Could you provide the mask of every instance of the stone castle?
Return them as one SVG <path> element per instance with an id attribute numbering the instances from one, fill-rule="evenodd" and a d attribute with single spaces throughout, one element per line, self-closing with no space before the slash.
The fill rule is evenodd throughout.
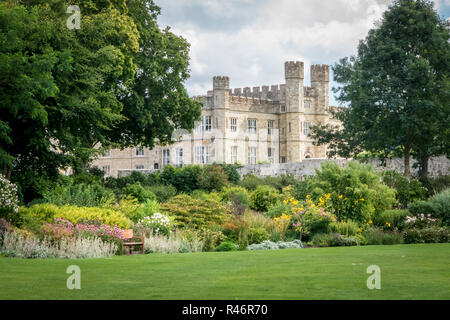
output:
<path id="1" fill-rule="evenodd" d="M 261 163 L 296 163 L 311 158 L 326 158 L 326 146 L 314 146 L 309 134 L 311 125 L 329 123 L 338 124 L 337 120 L 332 118 L 329 112 L 329 65 L 311 65 L 311 87 L 304 86 L 304 63 L 297 61 L 285 62 L 285 84 L 230 90 L 230 77 L 216 75 L 213 79 L 213 90 L 207 92 L 206 96 L 195 97 L 203 102 L 202 117 L 192 132 L 176 132 L 174 138 L 177 142 L 171 145 L 155 147 L 153 150 L 137 148 L 121 150 L 111 150 L 92 163 L 104 170 L 107 175 L 116 176 L 120 170 L 142 170 L 149 171 L 162 168 L 166 165 L 182 166 L 190 164 L 229 163 L 239 163 L 245 165 Z"/>

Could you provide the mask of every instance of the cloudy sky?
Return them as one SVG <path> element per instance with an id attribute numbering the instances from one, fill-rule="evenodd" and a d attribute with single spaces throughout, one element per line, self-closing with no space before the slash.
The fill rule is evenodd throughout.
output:
<path id="1" fill-rule="evenodd" d="M 368 31 L 387 8 L 391 0 L 155 0 L 156 4 L 161 7 L 161 15 L 157 21 L 161 27 L 170 26 L 173 32 L 186 38 L 191 45 L 191 78 L 185 83 L 190 95 L 201 95 L 212 89 L 212 77 L 216 75 L 226 75 L 230 77 L 230 87 L 235 88 L 279 84 L 284 82 L 284 62 L 291 60 L 305 61 L 305 86 L 310 84 L 309 68 L 311 64 L 327 64 L 332 65 L 342 58 L 356 53 L 358 42 L 366 36 Z M 450 0 L 436 0 L 435 5 L 442 18 L 448 19 L 450 15 Z M 337 104 L 331 92 L 332 83 L 330 87 L 330 104 Z"/>

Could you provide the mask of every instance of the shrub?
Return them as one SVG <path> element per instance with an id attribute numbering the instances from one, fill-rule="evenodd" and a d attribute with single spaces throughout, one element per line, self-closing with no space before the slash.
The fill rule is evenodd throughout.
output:
<path id="1" fill-rule="evenodd" d="M 396 189 L 396 198 L 399 203 L 401 208 L 406 208 L 408 204 L 414 201 L 421 200 L 425 199 L 427 190 L 417 179 L 409 179 L 405 177 L 401 174 L 395 171 L 391 170 L 392 171 L 383 171 L 382 176 L 383 182 L 390 187 Z"/>
<path id="2" fill-rule="evenodd" d="M 387 232 L 375 227 L 371 227 L 364 230 L 363 235 L 367 240 L 367 244 L 372 245 L 384 245 L 399 244 L 403 243 L 403 238 L 401 233 L 394 231 L 387 231 Z"/>
<path id="3" fill-rule="evenodd" d="M 136 223 L 146 217 L 150 217 L 154 214 L 160 211 L 160 204 L 155 200 L 147 200 L 147 201 L 143 203 L 140 207 L 135 210 L 132 215 L 127 215 L 132 221 Z"/>
<path id="4" fill-rule="evenodd" d="M 445 243 L 450 242 L 450 231 L 448 227 L 429 227 L 427 228 L 419 229 L 415 228 L 405 230 L 403 233 L 404 242 L 408 244 L 417 243 Z"/>
<path id="5" fill-rule="evenodd" d="M 377 216 L 386 210 L 391 208 L 395 201 L 395 190 L 381 183 L 379 174 L 376 173 L 371 166 L 352 161 L 346 167 L 342 168 L 337 164 L 332 162 L 328 162 L 322 165 L 321 170 L 316 169 L 316 175 L 307 181 L 311 191 L 311 196 L 315 201 L 324 194 L 331 194 L 330 200 L 338 221 L 344 221 L 351 219 L 358 222 L 365 223 Z"/>
<path id="6" fill-rule="evenodd" d="M 270 239 L 270 235 L 268 231 L 264 228 L 260 227 L 261 228 L 249 228 L 248 231 L 248 242 L 249 244 L 260 243 L 266 240 L 268 240 Z"/>
<path id="7" fill-rule="evenodd" d="M 224 171 L 227 175 L 228 181 L 233 184 L 238 184 L 240 180 L 240 176 L 238 170 L 238 169 L 242 168 L 242 166 L 238 164 L 221 164 L 221 166 Z"/>
<path id="8" fill-rule="evenodd" d="M 117 202 L 114 198 L 109 198 L 102 201 L 101 207 L 104 208 L 113 210 L 118 212 L 124 215 L 128 218 L 132 220 L 133 222 L 137 222 L 143 216 L 141 216 L 147 207 L 149 202 L 156 205 L 157 202 L 153 200 L 148 200 L 141 205 L 136 198 L 131 196 L 127 196 L 122 198 Z"/>
<path id="9" fill-rule="evenodd" d="M 228 209 L 222 205 L 219 201 L 212 199 L 201 200 L 199 199 L 195 199 L 185 194 L 180 194 L 171 199 L 170 201 L 161 205 L 161 213 L 176 217 L 174 221 L 176 226 L 185 228 L 188 227 L 195 229 L 200 229 L 204 227 L 208 227 L 213 224 L 221 224 L 226 221 L 227 217 Z"/>
<path id="10" fill-rule="evenodd" d="M 428 201 L 420 201 L 412 203 L 408 206 L 408 209 L 412 214 L 417 216 L 421 214 L 425 214 L 426 215 L 431 214 L 431 217 L 441 220 L 443 225 L 450 225 L 450 188 L 441 193 L 434 196 Z"/>
<path id="11" fill-rule="evenodd" d="M 266 184 L 263 179 L 260 178 L 252 174 L 248 174 L 243 177 L 243 178 L 239 183 L 240 186 L 243 187 L 248 190 L 251 191 L 255 190 L 258 186 L 261 186 L 266 185 Z"/>
<path id="12" fill-rule="evenodd" d="M 299 182 L 293 175 L 289 174 L 281 174 L 283 175 L 275 176 L 269 176 L 265 177 L 262 179 L 264 184 L 273 187 L 279 191 L 280 192 L 286 187 L 295 185 Z"/>
<path id="13" fill-rule="evenodd" d="M 439 193 L 440 193 L 446 189 L 450 188 L 450 175 L 441 175 L 437 177 L 430 177 L 425 181 L 423 183 L 427 190 L 427 197 L 431 197 Z"/>
<path id="14" fill-rule="evenodd" d="M 269 207 L 273 205 L 278 202 L 279 196 L 277 190 L 272 187 L 268 186 L 258 186 L 250 195 L 250 207 L 255 210 L 263 212 L 267 212 Z"/>
<path id="15" fill-rule="evenodd" d="M 146 253 L 163 253 L 168 254 L 175 253 L 198 252 L 202 251 L 203 245 L 202 241 L 196 236 L 190 238 L 185 236 L 181 233 L 173 233 L 168 236 L 163 235 L 159 234 L 153 234 L 145 237 L 144 244 L 144 249 Z"/>
<path id="16" fill-rule="evenodd" d="M 208 229 L 204 228 L 198 231 L 200 232 L 198 233 L 199 237 L 202 241 L 203 245 L 203 251 L 214 251 L 219 244 L 223 242 L 226 238 L 224 234 L 220 231 L 215 231 Z"/>
<path id="17" fill-rule="evenodd" d="M 232 242 L 226 241 L 224 242 L 223 242 L 218 246 L 217 246 L 215 250 L 219 252 L 232 251 L 236 251 L 239 247 L 238 245 Z"/>
<path id="18" fill-rule="evenodd" d="M 179 193 L 189 193 L 199 188 L 198 181 L 199 176 L 202 171 L 202 167 L 198 165 L 191 165 L 181 168 L 175 168 L 171 166 L 165 166 L 160 176 L 161 183 L 167 185 L 173 185 Z"/>
<path id="19" fill-rule="evenodd" d="M 312 241 L 313 245 L 321 247 L 326 247 L 347 246 L 356 246 L 360 244 L 357 238 L 352 236 L 344 236 L 338 233 L 332 233 L 327 233 L 315 234 L 312 239 Z"/>
<path id="20" fill-rule="evenodd" d="M 355 222 L 351 220 L 349 220 L 345 222 L 331 222 L 328 227 L 329 232 L 332 233 L 337 233 L 346 236 L 353 236 L 357 234 L 358 232 L 359 227 L 358 223 Z"/>
<path id="21" fill-rule="evenodd" d="M 279 202 L 275 204 L 271 206 L 270 206 L 266 214 L 266 216 L 273 218 L 279 217 L 284 213 L 290 211 L 291 207 L 287 203 L 283 202 Z"/>
<path id="22" fill-rule="evenodd" d="M 280 241 L 278 242 L 274 242 L 266 240 L 259 244 L 253 244 L 248 246 L 246 250 L 274 250 L 292 248 L 303 248 L 302 242 L 299 240 L 295 240 L 291 242 L 284 242 Z"/>
<path id="23" fill-rule="evenodd" d="M 236 242 L 238 242 L 240 238 L 244 237 L 244 233 L 246 237 L 247 235 L 248 224 L 240 217 L 231 216 L 222 226 L 222 232 L 226 237 L 229 240 Z"/>
<path id="24" fill-rule="evenodd" d="M 18 213 L 13 216 L 13 223 L 19 227 L 28 229 L 33 232 L 38 232 L 41 226 L 46 222 L 52 222 L 55 215 L 59 212 L 59 208 L 55 205 L 51 204 L 37 204 L 28 208 L 26 207 L 20 207 Z"/>
<path id="25" fill-rule="evenodd" d="M 385 211 L 375 218 L 374 223 L 379 226 L 384 226 L 387 222 L 394 228 L 401 230 L 404 228 L 406 217 L 410 214 L 408 210 L 397 209 L 395 210 L 387 210 Z"/>
<path id="26" fill-rule="evenodd" d="M 198 187 L 203 190 L 212 191 L 214 190 L 219 191 L 223 188 L 229 184 L 227 175 L 220 165 L 209 165 L 204 167 L 202 171 L 199 172 L 198 181 Z"/>
<path id="27" fill-rule="evenodd" d="M 148 200 L 156 200 L 156 196 L 153 192 L 148 189 L 143 187 L 140 182 L 137 182 L 133 184 L 127 184 L 124 189 L 123 191 L 125 195 L 129 195 L 136 198 L 140 202 L 144 202 Z"/>
<path id="28" fill-rule="evenodd" d="M 13 183 L 9 182 L 4 176 L 0 174 L 0 218 L 4 217 L 9 219 L 13 213 L 17 213 L 19 206 L 19 200 L 17 194 L 17 186 Z"/>
<path id="29" fill-rule="evenodd" d="M 166 202 L 177 194 L 177 189 L 172 185 L 155 185 L 147 187 L 147 189 L 155 194 L 157 201 L 161 203 Z"/>
<path id="30" fill-rule="evenodd" d="M 80 258 L 97 258 L 113 256 L 117 251 L 117 245 L 112 242 L 105 242 L 98 238 L 64 238 L 60 241 L 50 241 L 45 238 L 41 240 L 35 237 L 25 237 L 13 231 L 5 233 L 3 242 L 1 243 L 0 252 L 4 254 L 8 257 L 31 258 L 67 258 L 71 259 Z"/>
<path id="31" fill-rule="evenodd" d="M 173 224 L 170 218 L 158 212 L 156 212 L 151 216 L 147 216 L 139 220 L 138 224 L 146 228 L 151 228 L 155 233 L 159 233 L 164 235 L 168 235 L 170 233 Z"/>
<path id="32" fill-rule="evenodd" d="M 245 188 L 237 186 L 227 186 L 222 189 L 220 193 L 220 197 L 222 202 L 224 203 L 228 203 L 234 200 L 241 204 L 245 206 L 249 206 L 249 197 L 248 192 Z"/>
<path id="33" fill-rule="evenodd" d="M 67 205 L 74 205 L 82 207 L 100 206 L 103 199 L 111 198 L 115 194 L 110 190 L 106 189 L 96 182 L 92 184 L 79 184 L 58 186 L 45 192 L 43 196 L 45 202 L 54 204 L 58 206 Z"/>

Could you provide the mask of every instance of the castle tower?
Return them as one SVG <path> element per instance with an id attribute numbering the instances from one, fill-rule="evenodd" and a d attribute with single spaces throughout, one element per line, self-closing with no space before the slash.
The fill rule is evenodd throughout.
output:
<path id="1" fill-rule="evenodd" d="M 317 101 L 317 110 L 316 108 L 317 113 L 326 113 L 329 106 L 329 75 L 330 71 L 328 65 L 311 65 L 311 83 L 314 90 L 314 94 Z"/>
<path id="2" fill-rule="evenodd" d="M 304 92 L 303 86 L 304 74 L 304 66 L 303 62 L 297 61 L 289 61 L 285 63 L 285 79 L 286 83 L 285 86 L 286 96 L 285 100 L 286 104 L 286 112 L 284 115 L 285 137 L 286 145 L 285 154 L 287 162 L 297 162 L 301 161 L 301 128 L 302 114 L 304 111 Z"/>
<path id="3" fill-rule="evenodd" d="M 211 155 L 216 163 L 226 162 L 226 109 L 229 109 L 230 95 L 229 76 L 215 76 L 213 79 L 213 110 L 211 111 L 212 131 L 210 136 L 208 137 L 211 142 Z"/>
<path id="4" fill-rule="evenodd" d="M 229 100 L 229 77 L 225 76 L 216 76 L 214 77 L 213 78 L 213 89 L 214 103 L 213 101 L 214 108 L 225 108 L 228 106 Z"/>

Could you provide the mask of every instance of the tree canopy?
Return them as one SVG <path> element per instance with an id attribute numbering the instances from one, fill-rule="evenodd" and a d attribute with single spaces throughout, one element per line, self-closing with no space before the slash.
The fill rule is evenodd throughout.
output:
<path id="1" fill-rule="evenodd" d="M 434 9 L 432 2 L 423 0 L 396 0 L 383 15 L 382 19 L 374 29 L 370 30 L 367 37 L 359 43 L 357 55 L 341 59 L 333 68 L 335 79 L 339 85 L 334 91 L 339 101 L 349 105 L 335 112 L 335 116 L 342 122 L 342 126 L 323 125 L 314 127 L 312 136 L 318 139 L 318 144 L 330 143 L 329 156 L 337 155 L 351 157 L 368 150 L 382 159 L 401 154 L 405 157 L 405 175 L 410 175 L 409 168 L 411 155 L 419 161 L 421 179 L 427 179 L 429 157 L 437 155 L 449 155 L 450 92 L 449 87 L 450 64 L 449 23 L 441 18 Z"/>
<path id="2" fill-rule="evenodd" d="M 161 143 L 170 143 L 173 130 L 179 128 L 191 130 L 200 114 L 200 104 L 189 98 L 183 84 L 189 76 L 189 45 L 186 40 L 172 33 L 168 29 L 162 30 L 157 26 L 158 7 L 150 0 L 98 0 L 80 1 L 44 0 L 11 0 L 0 2 L 0 143 L 0 167 L 6 176 L 19 183 L 23 192 L 33 197 L 50 180 L 56 177 L 60 168 L 70 166 L 76 170 L 83 170 L 96 151 L 95 146 L 112 147 L 124 147 L 134 145 L 153 147 L 157 141 Z M 68 18 L 67 5 L 78 5 L 81 10 L 81 28 L 69 29 L 66 24 Z"/>

